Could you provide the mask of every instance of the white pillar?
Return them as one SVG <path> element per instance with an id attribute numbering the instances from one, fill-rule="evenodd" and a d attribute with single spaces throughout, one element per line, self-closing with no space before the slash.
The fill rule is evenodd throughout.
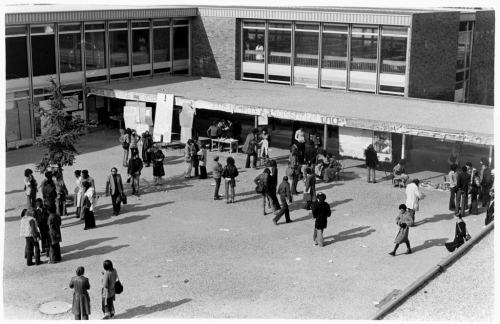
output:
<path id="1" fill-rule="evenodd" d="M 324 126 L 324 132 L 323 149 L 325 150 L 327 149 L 327 145 L 328 131 L 328 126 L 326 123 Z"/>
<path id="2" fill-rule="evenodd" d="M 489 149 L 489 162 L 490 166 L 491 166 L 493 151 L 493 146 L 491 145 Z"/>
<path id="3" fill-rule="evenodd" d="M 402 145 L 401 158 L 402 160 L 405 156 L 405 136 L 407 135 L 403 134 L 402 135 Z"/>
<path id="4" fill-rule="evenodd" d="M 258 128 L 258 116 L 255 116 L 254 120 L 255 119 L 254 125 L 255 123 L 255 128 Z"/>

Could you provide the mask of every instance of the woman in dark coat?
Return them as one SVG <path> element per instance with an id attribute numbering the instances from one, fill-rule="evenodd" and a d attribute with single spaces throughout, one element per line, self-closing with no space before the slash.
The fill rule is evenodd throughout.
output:
<path id="1" fill-rule="evenodd" d="M 411 254 L 411 250 L 410 243 L 408 238 L 409 232 L 409 225 L 412 224 L 412 219 L 407 211 L 407 207 L 404 203 L 399 206 L 400 213 L 396 218 L 396 223 L 399 227 L 399 231 L 396 237 L 395 242 L 395 246 L 393 252 L 388 253 L 393 256 L 394 256 L 400 244 L 405 243 L 407 247 L 407 250 L 405 254 Z"/>
<path id="2" fill-rule="evenodd" d="M 327 228 L 327 218 L 331 216 L 331 209 L 329 204 L 325 202 L 327 196 L 321 192 L 317 194 L 318 203 L 314 204 L 312 208 L 313 219 L 315 219 L 315 226 L 313 234 L 313 239 L 315 247 L 319 243 L 319 247 L 323 247 L 324 243 L 323 234 L 324 229 Z"/>
<path id="3" fill-rule="evenodd" d="M 456 218 L 455 238 L 453 242 L 445 243 L 445 246 L 448 251 L 451 252 L 463 245 L 466 241 L 465 239 L 467 231 L 465 222 L 462 219 L 462 218 L 461 214 L 457 214 L 453 216 Z"/>
<path id="4" fill-rule="evenodd" d="M 77 276 L 73 277 L 70 282 L 69 287 L 74 289 L 72 311 L 75 316 L 75 320 L 88 320 L 91 313 L 90 308 L 90 298 L 88 292 L 90 286 L 89 279 L 84 276 L 85 268 L 81 266 L 77 268 L 76 273 Z"/>
<path id="5" fill-rule="evenodd" d="M 155 145 L 154 146 L 154 151 L 152 155 L 153 161 L 153 167 L 154 185 L 162 185 L 162 178 L 165 174 L 163 163 L 165 157 L 163 153 L 159 148 L 158 144 L 157 144 Z"/>
<path id="6" fill-rule="evenodd" d="M 199 176 L 199 158 L 197 154 L 197 153 L 200 149 L 201 148 L 199 142 L 197 141 L 193 141 L 193 149 L 192 160 L 192 164 L 194 171 L 194 176 Z"/>
<path id="7" fill-rule="evenodd" d="M 273 211 L 278 210 L 281 208 L 280 204 L 277 197 L 276 192 L 278 185 L 278 171 L 277 164 L 275 160 L 269 160 L 269 164 L 271 172 L 270 179 L 269 188 L 267 193 L 268 195 L 268 207 L 273 209 Z M 272 202 L 272 206 L 271 208 L 271 204 Z"/>
<path id="8" fill-rule="evenodd" d="M 369 183 L 374 182 L 372 183 L 376 183 L 375 173 L 375 169 L 379 164 L 377 153 L 374 149 L 373 145 L 371 143 L 367 148 L 364 153 L 365 157 L 365 162 L 368 170 L 367 181 Z M 373 178 L 372 180 L 370 179 Z"/>
<path id="9" fill-rule="evenodd" d="M 153 143 L 152 137 L 149 133 L 149 131 L 145 131 L 142 135 L 143 139 L 142 154 L 143 163 L 144 161 L 146 167 L 149 167 L 151 162 L 151 154 Z"/>

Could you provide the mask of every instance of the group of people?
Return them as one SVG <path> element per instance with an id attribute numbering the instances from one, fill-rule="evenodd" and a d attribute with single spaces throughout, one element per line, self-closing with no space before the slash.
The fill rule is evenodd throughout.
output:
<path id="1" fill-rule="evenodd" d="M 209 138 L 213 140 L 230 139 L 234 139 L 239 140 L 242 130 L 242 126 L 240 122 L 234 118 L 226 120 L 222 118 L 219 122 L 213 121 L 212 125 L 208 128 L 206 133 Z M 217 148 L 221 153 L 224 149 L 218 141 L 217 144 Z M 230 146 L 230 151 L 234 150 Z M 236 141 L 236 147 L 238 145 Z M 229 144 L 233 146 L 233 143 Z"/>
<path id="2" fill-rule="evenodd" d="M 74 289 L 72 307 L 72 311 L 75 320 L 88 320 L 91 313 L 91 307 L 89 291 L 90 289 L 90 282 L 88 278 L 84 276 L 85 272 L 85 268 L 83 266 L 79 266 L 76 271 L 76 276 L 71 279 L 69 285 L 70 288 Z M 114 303 L 116 294 L 122 293 L 121 292 L 119 287 L 123 287 L 120 282 L 117 271 L 110 260 L 105 260 L 103 263 L 103 269 L 101 283 L 102 312 L 104 313 L 104 320 L 110 319 L 114 317 L 115 313 Z"/>

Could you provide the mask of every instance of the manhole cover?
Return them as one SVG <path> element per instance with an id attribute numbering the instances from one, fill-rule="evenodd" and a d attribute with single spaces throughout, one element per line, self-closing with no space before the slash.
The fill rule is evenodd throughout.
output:
<path id="1" fill-rule="evenodd" d="M 50 315 L 61 314 L 69 311 L 72 307 L 72 305 L 66 302 L 58 301 L 53 301 L 41 305 L 40 308 L 40 312 L 46 314 Z"/>

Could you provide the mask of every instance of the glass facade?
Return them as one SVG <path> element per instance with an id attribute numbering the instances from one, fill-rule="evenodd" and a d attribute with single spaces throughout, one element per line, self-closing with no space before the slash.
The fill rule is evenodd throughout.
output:
<path id="1" fill-rule="evenodd" d="M 5 50 L 6 58 L 6 137 L 8 143 L 32 139 L 41 134 L 41 119 L 29 107 L 29 102 L 39 103 L 47 100 L 48 76 L 63 83 L 67 92 L 81 101 L 85 98 L 83 91 L 85 84 L 146 75 L 166 73 L 190 74 L 190 18 L 176 18 L 174 19 L 153 19 L 110 21 L 66 22 L 41 24 L 6 26 Z M 68 112 L 84 109 L 81 103 L 67 108 Z"/>
<path id="2" fill-rule="evenodd" d="M 471 56 L 473 37 L 474 22 L 460 22 L 459 29 L 457 60 L 457 66 L 455 90 L 455 102 L 466 102 L 468 101 L 471 66 Z"/>
<path id="3" fill-rule="evenodd" d="M 406 73 L 408 42 L 408 27 L 395 26 L 308 22 L 243 20 L 242 27 L 242 80 L 287 84 L 301 86 L 326 88 L 404 96 L 406 89 Z M 266 47 L 270 48 L 266 54 Z"/>

